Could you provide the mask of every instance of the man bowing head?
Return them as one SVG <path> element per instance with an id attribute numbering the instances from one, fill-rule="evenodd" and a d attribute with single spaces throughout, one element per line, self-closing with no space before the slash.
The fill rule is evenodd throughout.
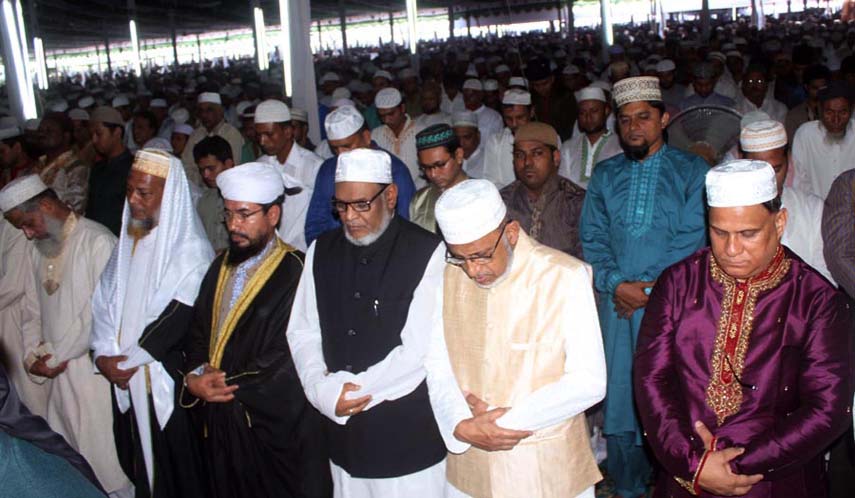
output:
<path id="1" fill-rule="evenodd" d="M 261 163 L 247 163 L 222 172 L 215 181 L 224 199 L 224 217 L 229 237 L 229 248 L 214 261 L 203 281 L 196 304 L 186 362 L 186 392 L 182 398 L 183 407 L 198 410 L 203 426 L 203 458 L 207 465 L 210 488 L 214 497 L 327 497 L 330 493 L 329 468 L 321 434 L 320 415 L 306 401 L 287 343 L 285 333 L 303 265 L 303 255 L 276 236 L 285 188 L 282 174 L 275 166 Z"/>

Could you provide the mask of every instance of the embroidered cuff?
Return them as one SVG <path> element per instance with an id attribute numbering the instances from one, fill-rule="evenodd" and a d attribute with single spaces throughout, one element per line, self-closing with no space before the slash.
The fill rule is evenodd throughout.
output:
<path id="1" fill-rule="evenodd" d="M 675 481 L 688 492 L 694 496 L 698 496 L 702 491 L 698 483 L 698 479 L 710 454 L 716 450 L 717 441 L 715 437 L 712 438 L 710 448 L 705 450 L 701 457 L 697 467 L 692 477 L 691 481 L 675 476 L 674 477 Z"/>

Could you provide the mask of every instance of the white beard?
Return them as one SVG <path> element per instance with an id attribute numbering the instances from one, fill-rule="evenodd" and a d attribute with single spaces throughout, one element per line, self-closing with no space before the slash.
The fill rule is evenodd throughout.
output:
<path id="1" fill-rule="evenodd" d="M 39 253 L 46 258 L 51 259 L 60 255 L 64 247 L 63 231 L 64 221 L 55 218 L 49 215 L 44 215 L 44 221 L 48 237 L 44 239 L 34 240 L 34 244 Z"/>
<path id="2" fill-rule="evenodd" d="M 390 210 L 386 210 L 381 221 L 380 227 L 374 232 L 366 235 L 360 238 L 353 237 L 348 231 L 346 225 L 343 226 L 345 236 L 348 241 L 357 246 L 368 246 L 374 243 L 381 237 L 388 227 L 392 219 L 392 213 Z"/>

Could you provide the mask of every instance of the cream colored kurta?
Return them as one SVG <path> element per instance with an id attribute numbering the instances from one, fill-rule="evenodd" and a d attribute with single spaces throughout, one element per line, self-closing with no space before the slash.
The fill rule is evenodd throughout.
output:
<path id="1" fill-rule="evenodd" d="M 586 189 L 592 175 L 594 167 L 599 162 L 610 158 L 623 152 L 619 139 L 618 134 L 607 130 L 595 143 L 591 143 L 585 133 L 576 134 L 562 144 L 559 175 L 569 179 L 581 187 Z M 587 149 L 583 143 L 587 141 Z"/>
<path id="2" fill-rule="evenodd" d="M 244 139 L 239 130 L 229 124 L 224 120 L 214 127 L 214 129 L 210 132 L 202 125 L 196 128 L 189 137 L 184 150 L 181 155 L 182 162 L 185 167 L 185 172 L 189 181 L 198 186 L 202 186 L 202 180 L 193 155 L 193 148 L 206 137 L 215 136 L 219 136 L 225 139 L 229 144 L 232 151 L 232 155 L 235 165 L 240 165 L 242 148 L 244 143 Z"/>
<path id="3" fill-rule="evenodd" d="M 400 134 L 397 137 L 392 130 L 385 124 L 373 129 L 371 133 L 372 137 L 379 147 L 396 156 L 406 165 L 411 175 L 417 190 L 422 188 L 428 184 L 422 176 L 418 161 L 415 136 L 422 130 L 408 115 L 404 126 Z"/>
<path id="4" fill-rule="evenodd" d="M 130 483 L 119 465 L 112 433 L 113 421 L 109 382 L 97 373 L 89 354 L 90 335 L 92 322 L 91 298 L 100 276 L 110 256 L 117 239 L 103 226 L 85 218 L 79 218 L 74 229 L 68 236 L 62 254 L 57 258 L 47 260 L 32 245 L 31 252 L 31 274 L 35 284 L 37 302 L 32 304 L 40 310 L 43 351 L 54 355 L 47 365 L 52 366 L 68 360 L 67 370 L 48 382 L 47 420 L 52 429 L 64 436 L 71 446 L 81 453 L 91 465 L 102 486 L 109 492 L 124 488 Z M 55 265 L 53 275 L 59 286 L 51 296 L 44 288 L 49 263 Z"/>
<path id="5" fill-rule="evenodd" d="M 39 382 L 34 382 L 27 373 L 24 363 L 25 343 L 37 346 L 42 333 L 38 328 L 38 309 L 27 304 L 34 302 L 35 290 L 29 251 L 32 247 L 22 232 L 0 217 L 0 359 L 6 370 L 21 399 L 31 412 L 42 417 L 46 417 L 47 387 L 41 378 Z M 24 293 L 30 293 L 31 299 L 24 299 Z"/>
<path id="6" fill-rule="evenodd" d="M 799 127 L 795 134 L 792 147 L 793 186 L 805 192 L 813 194 L 825 199 L 833 182 L 839 174 L 851 168 L 855 157 L 855 127 L 850 120 L 844 137 L 840 142 L 828 143 L 820 120 L 816 120 L 805 123 Z"/>
<path id="7" fill-rule="evenodd" d="M 588 494 L 601 478 L 591 450 L 583 411 L 601 400 L 605 394 L 606 376 L 604 354 L 593 294 L 590 267 L 579 260 L 535 242 L 521 231 L 508 277 L 488 290 L 478 287 L 459 267 L 446 267 L 443 299 L 444 333 L 434 334 L 426 363 L 431 402 L 442 435 L 450 452 L 448 463 L 448 481 L 464 493 L 477 498 L 566 497 Z M 511 451 L 485 452 L 456 439 L 452 433 L 461 421 L 472 416 L 462 392 L 471 392 L 492 406 L 512 408 L 496 421 L 501 428 L 535 431 L 533 436 L 523 440 Z"/>

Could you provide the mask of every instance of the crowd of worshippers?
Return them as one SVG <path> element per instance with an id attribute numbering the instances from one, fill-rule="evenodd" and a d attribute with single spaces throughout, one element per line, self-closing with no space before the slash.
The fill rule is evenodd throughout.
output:
<path id="1" fill-rule="evenodd" d="M 855 497 L 852 403 L 855 389 L 855 138 L 852 109 L 855 87 L 855 28 L 836 19 L 807 15 L 767 21 L 766 30 L 715 22 L 706 40 L 698 23 L 671 24 L 664 40 L 644 26 L 624 28 L 606 51 L 592 31 L 577 28 L 572 43 L 554 33 L 424 43 L 417 61 L 390 48 L 324 54 L 317 59 L 320 143 L 311 143 L 308 112 L 291 106 L 275 73 L 259 73 L 246 61 L 131 74 L 69 78 L 43 99 L 44 116 L 24 123 L 0 117 L 0 459 L 0 495 L 31 497 L 466 497 L 481 498 L 639 496 L 794 498 Z M 682 150 L 668 144 L 667 124 L 680 111 L 711 106 L 733 108 L 742 118 L 737 144 L 720 159 L 705 148 Z"/>

